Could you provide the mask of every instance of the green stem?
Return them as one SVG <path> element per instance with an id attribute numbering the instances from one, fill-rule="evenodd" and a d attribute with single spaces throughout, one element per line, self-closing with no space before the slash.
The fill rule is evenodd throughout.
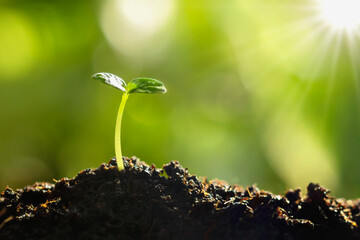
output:
<path id="1" fill-rule="evenodd" d="M 115 150 L 116 158 L 118 166 L 119 171 L 123 170 L 124 169 L 124 165 L 122 160 L 121 141 L 121 128 L 122 118 L 126 102 L 128 98 L 129 94 L 125 92 L 122 97 L 122 99 L 119 108 L 116 122 L 115 129 Z"/>

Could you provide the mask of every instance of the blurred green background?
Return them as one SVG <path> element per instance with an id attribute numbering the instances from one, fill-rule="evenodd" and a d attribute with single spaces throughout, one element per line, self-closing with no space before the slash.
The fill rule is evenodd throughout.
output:
<path id="1" fill-rule="evenodd" d="M 359 25 L 342 29 L 336 28 L 322 19 L 318 0 L 299 0 L 289 3 L 279 0 L 226 1 L 154 0 L 49 1 L 3 0 L 0 4 L 0 186 L 2 190 L 7 185 L 16 188 L 38 181 L 72 177 L 80 170 L 107 162 L 114 154 L 113 140 L 115 120 L 121 96 L 119 91 L 90 79 L 95 72 L 113 72 L 127 81 L 140 76 L 157 78 L 165 83 L 169 93 L 162 95 L 135 94 L 130 97 L 125 110 L 122 131 L 123 153 L 127 156 L 137 156 L 149 164 L 154 163 L 159 167 L 172 160 L 178 160 L 194 174 L 223 179 L 232 184 L 249 185 L 257 182 L 259 187 L 278 193 L 284 192 L 287 188 L 306 187 L 310 181 L 318 182 L 331 189 L 337 197 L 355 198 L 360 196 L 360 149 L 359 108 L 360 104 L 359 71 Z"/>

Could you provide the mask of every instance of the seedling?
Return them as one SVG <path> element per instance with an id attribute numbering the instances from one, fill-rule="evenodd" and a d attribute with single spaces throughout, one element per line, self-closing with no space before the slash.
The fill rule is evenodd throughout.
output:
<path id="1" fill-rule="evenodd" d="M 158 80 L 144 77 L 132 79 L 127 85 L 124 80 L 114 74 L 101 72 L 103 73 L 97 73 L 92 76 L 92 79 L 94 79 L 118 89 L 123 92 L 122 99 L 119 108 L 115 128 L 115 150 L 116 158 L 119 170 L 120 171 L 124 169 L 122 158 L 121 143 L 121 126 L 122 118 L 126 102 L 128 98 L 131 93 L 165 93 L 166 89 L 163 84 L 163 83 Z"/>

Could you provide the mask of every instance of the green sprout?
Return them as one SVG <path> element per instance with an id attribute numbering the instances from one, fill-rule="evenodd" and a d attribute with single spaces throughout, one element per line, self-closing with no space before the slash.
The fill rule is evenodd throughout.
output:
<path id="1" fill-rule="evenodd" d="M 101 72 L 102 73 L 97 73 L 92 76 L 92 79 L 94 79 L 118 89 L 123 92 L 122 99 L 119 108 L 115 128 L 115 150 L 116 158 L 119 170 L 120 171 L 124 169 L 124 165 L 122 160 L 121 141 L 121 126 L 122 118 L 126 102 L 128 98 L 131 93 L 165 93 L 166 89 L 163 84 L 163 83 L 158 80 L 150 78 L 142 77 L 133 79 L 126 85 L 125 81 L 119 77 L 113 74 L 109 73 Z"/>

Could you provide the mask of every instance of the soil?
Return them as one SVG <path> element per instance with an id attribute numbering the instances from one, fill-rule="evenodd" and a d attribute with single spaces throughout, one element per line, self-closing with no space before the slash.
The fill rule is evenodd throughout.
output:
<path id="1" fill-rule="evenodd" d="M 71 179 L 64 178 L 54 183 L 38 182 L 33 185 L 15 191 L 8 187 L 0 196 L 0 239 L 10 240 L 15 239 L 123 239 L 276 239 L 360 239 L 360 200 L 348 201 L 331 197 L 328 190 L 318 184 L 310 183 L 307 188 L 307 195 L 302 198 L 300 189 L 289 190 L 282 197 L 252 186 L 245 188 L 238 186 L 230 186 L 223 181 L 202 179 L 192 175 L 177 162 L 171 162 L 158 169 L 153 165 L 149 166 L 135 158 L 124 159 L 125 171 L 119 172 L 114 160 L 95 169 L 87 169 L 80 172 L 76 177 Z"/>

